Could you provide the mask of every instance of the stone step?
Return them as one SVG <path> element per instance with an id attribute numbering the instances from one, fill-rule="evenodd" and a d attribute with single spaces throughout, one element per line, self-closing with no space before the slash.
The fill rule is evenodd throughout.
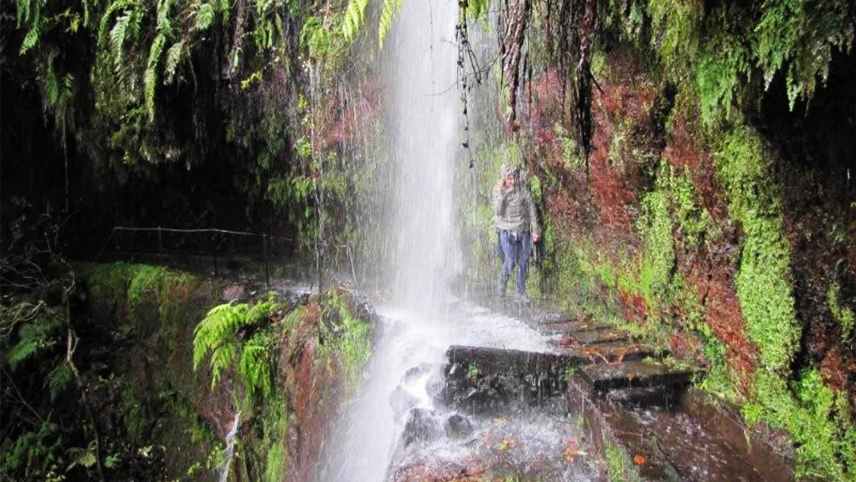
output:
<path id="1" fill-rule="evenodd" d="M 608 330 L 612 328 L 611 326 L 593 322 L 571 321 L 565 321 L 540 325 L 537 329 L 543 334 L 550 335 L 592 331 L 597 331 Z"/>
<path id="2" fill-rule="evenodd" d="M 631 361 L 617 364 L 598 364 L 586 366 L 580 369 L 580 373 L 583 378 L 594 390 L 602 392 L 631 387 L 680 386 L 688 385 L 696 372 L 689 369 L 682 369 L 671 367 L 661 363 L 640 361 Z"/>
<path id="3" fill-rule="evenodd" d="M 643 407 L 650 407 L 654 406 L 663 407 L 674 406 L 680 395 L 679 386 L 653 386 L 651 387 L 630 387 L 617 389 L 610 391 L 606 394 L 606 399 L 613 402 L 628 406 Z"/>
<path id="4" fill-rule="evenodd" d="M 526 405 L 537 405 L 564 394 L 571 371 L 582 364 L 590 363 L 587 358 L 573 354 L 544 353 L 494 348 L 463 346 L 452 346 L 447 351 L 448 363 L 445 368 L 445 382 L 438 397 L 446 404 L 453 407 L 463 407 L 474 412 L 491 412 L 515 403 L 522 403 Z"/>
<path id="5" fill-rule="evenodd" d="M 608 342 L 604 343 L 577 347 L 568 350 L 569 354 L 588 358 L 593 363 L 618 363 L 632 361 L 638 361 L 648 357 L 658 357 L 667 354 L 667 351 L 648 345 L 637 343 L 615 342 Z"/>
<path id="6" fill-rule="evenodd" d="M 567 334 L 570 339 L 571 345 L 588 345 L 601 344 L 615 342 L 632 342 L 633 336 L 626 331 L 612 328 L 606 329 L 590 329 L 572 332 Z"/>

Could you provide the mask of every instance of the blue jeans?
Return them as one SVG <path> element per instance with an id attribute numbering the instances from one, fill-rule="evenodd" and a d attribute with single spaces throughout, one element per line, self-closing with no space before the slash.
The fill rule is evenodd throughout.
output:
<path id="1" fill-rule="evenodd" d="M 528 231 L 517 233 L 512 231 L 502 230 L 499 233 L 499 241 L 502 251 L 502 259 L 503 263 L 498 286 L 498 294 L 504 295 L 506 284 L 516 263 L 518 267 L 517 282 L 517 293 L 521 295 L 525 293 L 526 281 L 528 270 L 528 262 L 532 247 L 531 236 Z"/>

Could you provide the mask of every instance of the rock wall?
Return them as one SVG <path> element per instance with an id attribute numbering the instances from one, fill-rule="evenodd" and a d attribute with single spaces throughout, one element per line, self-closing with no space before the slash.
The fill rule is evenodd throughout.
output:
<path id="1" fill-rule="evenodd" d="M 108 399 L 100 409 L 99 424 L 111 419 L 127 425 L 128 444 L 155 447 L 164 479 L 214 480 L 223 461 L 224 439 L 240 411 L 237 453 L 231 471 L 235 480 L 296 481 L 312 480 L 327 430 L 356 383 L 355 373 L 359 373 L 370 352 L 372 312 L 344 292 L 332 291 L 321 296 L 297 295 L 282 286 L 264 297 L 253 294 L 262 291 L 261 286 L 231 284 L 221 279 L 207 278 L 154 266 L 118 263 L 109 265 L 86 265 L 82 271 L 94 324 L 116 335 L 108 369 L 116 375 L 120 402 L 112 407 Z M 196 327 L 203 319 L 210 320 L 213 307 L 266 307 L 263 315 L 245 323 L 222 342 L 224 347 L 235 342 L 236 355 L 212 384 L 215 351 L 196 362 L 194 338 L 201 333 Z M 265 364 L 270 364 L 271 390 L 260 389 L 266 382 L 245 377 L 244 361 L 259 333 L 272 339 L 260 356 Z"/>

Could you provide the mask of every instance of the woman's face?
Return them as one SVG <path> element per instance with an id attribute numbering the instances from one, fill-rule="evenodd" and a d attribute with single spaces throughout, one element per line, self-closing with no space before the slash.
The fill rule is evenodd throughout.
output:
<path id="1" fill-rule="evenodd" d="M 516 177 L 514 174 L 510 174 L 506 176 L 505 175 L 504 182 L 506 188 L 511 188 L 515 186 L 516 181 Z"/>

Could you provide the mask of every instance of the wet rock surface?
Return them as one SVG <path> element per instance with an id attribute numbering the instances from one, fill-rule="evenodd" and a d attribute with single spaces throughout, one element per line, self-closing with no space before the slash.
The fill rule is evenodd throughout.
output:
<path id="1" fill-rule="evenodd" d="M 551 399 L 563 394 L 567 386 L 567 370 L 586 361 L 575 356 L 478 347 L 452 346 L 447 352 L 449 363 L 445 369 L 445 384 L 440 394 L 441 401 L 447 405 L 464 409 L 469 413 L 496 413 L 513 405 L 543 405 Z"/>
<path id="2" fill-rule="evenodd" d="M 642 480 L 662 481 L 793 481 L 792 462 L 765 442 L 765 438 L 745 427 L 737 413 L 717 405 L 690 386 L 697 369 L 660 362 L 669 352 L 665 349 L 640 343 L 627 332 L 588 321 L 571 319 L 556 311 L 536 305 L 492 303 L 493 308 L 520 319 L 539 332 L 552 337 L 555 353 L 540 353 L 479 347 L 453 346 L 448 349 L 448 363 L 444 370 L 445 383 L 439 401 L 472 417 L 476 426 L 470 434 L 457 435 L 459 451 L 471 455 L 469 459 L 444 455 L 430 445 L 400 455 L 390 469 L 390 480 L 475 480 L 497 472 L 497 467 L 514 468 L 514 474 L 528 474 L 540 480 L 607 480 L 606 456 L 616 457 Z M 545 417 L 564 414 L 561 424 L 580 428 L 564 434 L 563 447 L 556 456 L 557 447 L 542 447 L 539 452 L 515 453 L 522 445 L 538 445 L 540 440 L 519 423 L 534 411 Z M 446 448 L 456 432 L 448 430 L 452 417 L 446 421 Z M 573 476 L 568 467 L 585 460 Z M 563 435 L 553 434 L 554 439 L 562 439 Z"/>

